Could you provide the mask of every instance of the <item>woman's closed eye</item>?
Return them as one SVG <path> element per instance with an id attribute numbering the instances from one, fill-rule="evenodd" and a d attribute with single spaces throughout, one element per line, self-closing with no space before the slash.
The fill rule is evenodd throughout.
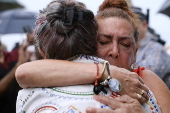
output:
<path id="1" fill-rule="evenodd" d="M 109 43 L 111 41 L 100 41 L 98 42 L 102 45 L 105 45 Z"/>
<path id="2" fill-rule="evenodd" d="M 129 44 L 124 43 L 120 43 L 121 45 L 127 48 L 131 47 L 131 45 Z"/>

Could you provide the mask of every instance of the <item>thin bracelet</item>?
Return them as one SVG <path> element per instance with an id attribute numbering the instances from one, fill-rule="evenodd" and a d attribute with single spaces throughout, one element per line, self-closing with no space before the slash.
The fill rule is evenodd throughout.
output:
<path id="1" fill-rule="evenodd" d="M 108 85 L 109 80 L 113 78 L 111 77 L 110 72 L 109 65 L 108 61 L 105 61 L 104 63 L 106 69 L 107 67 L 108 76 L 104 81 L 99 84 L 106 86 L 107 85 Z"/>
<path id="2" fill-rule="evenodd" d="M 106 67 L 106 63 L 108 62 L 104 61 L 103 64 L 103 65 L 102 73 L 100 77 L 101 79 L 104 74 Z"/>
<path id="3" fill-rule="evenodd" d="M 95 63 L 97 68 L 96 79 L 94 85 L 94 86 L 98 86 L 99 73 L 99 68 L 98 63 Z"/>

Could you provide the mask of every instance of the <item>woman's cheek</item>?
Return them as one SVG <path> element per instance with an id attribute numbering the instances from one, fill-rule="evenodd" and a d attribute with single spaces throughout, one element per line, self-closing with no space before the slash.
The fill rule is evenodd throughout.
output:
<path id="1" fill-rule="evenodd" d="M 107 50 L 103 48 L 100 46 L 98 46 L 98 50 L 97 55 L 100 57 L 104 57 L 106 53 Z"/>

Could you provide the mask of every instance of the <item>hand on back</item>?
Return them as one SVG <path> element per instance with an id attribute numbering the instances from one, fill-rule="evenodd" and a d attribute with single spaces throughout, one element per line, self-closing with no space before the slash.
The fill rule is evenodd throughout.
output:
<path id="1" fill-rule="evenodd" d="M 127 95 L 123 95 L 119 97 L 114 98 L 110 98 L 105 96 L 99 95 L 94 95 L 94 98 L 98 101 L 104 104 L 109 106 L 109 107 L 113 109 L 96 108 L 92 107 L 87 108 L 86 111 L 88 113 L 145 113 L 145 112 L 138 101 L 137 100 L 132 98 Z"/>
<path id="2" fill-rule="evenodd" d="M 123 68 L 120 68 L 110 65 L 110 71 L 112 78 L 114 78 L 118 80 L 121 84 L 122 88 L 120 92 L 118 92 L 122 95 L 126 94 L 135 99 L 139 100 L 140 103 L 142 104 L 148 101 L 149 97 L 148 98 L 147 92 L 149 91 L 147 87 L 145 86 L 143 81 L 141 77 L 136 73 L 134 72 L 130 72 L 130 71 Z M 144 94 L 142 94 L 142 97 L 140 100 L 138 96 L 137 94 L 141 94 L 144 90 Z M 108 76 L 106 71 L 104 75 L 102 78 L 102 80 Z"/>

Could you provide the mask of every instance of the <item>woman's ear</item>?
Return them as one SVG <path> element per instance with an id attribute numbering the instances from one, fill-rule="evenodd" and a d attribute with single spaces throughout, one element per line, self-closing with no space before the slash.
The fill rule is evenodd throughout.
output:
<path id="1" fill-rule="evenodd" d="M 47 58 L 44 52 L 38 47 L 38 50 L 42 57 L 45 59 Z"/>

